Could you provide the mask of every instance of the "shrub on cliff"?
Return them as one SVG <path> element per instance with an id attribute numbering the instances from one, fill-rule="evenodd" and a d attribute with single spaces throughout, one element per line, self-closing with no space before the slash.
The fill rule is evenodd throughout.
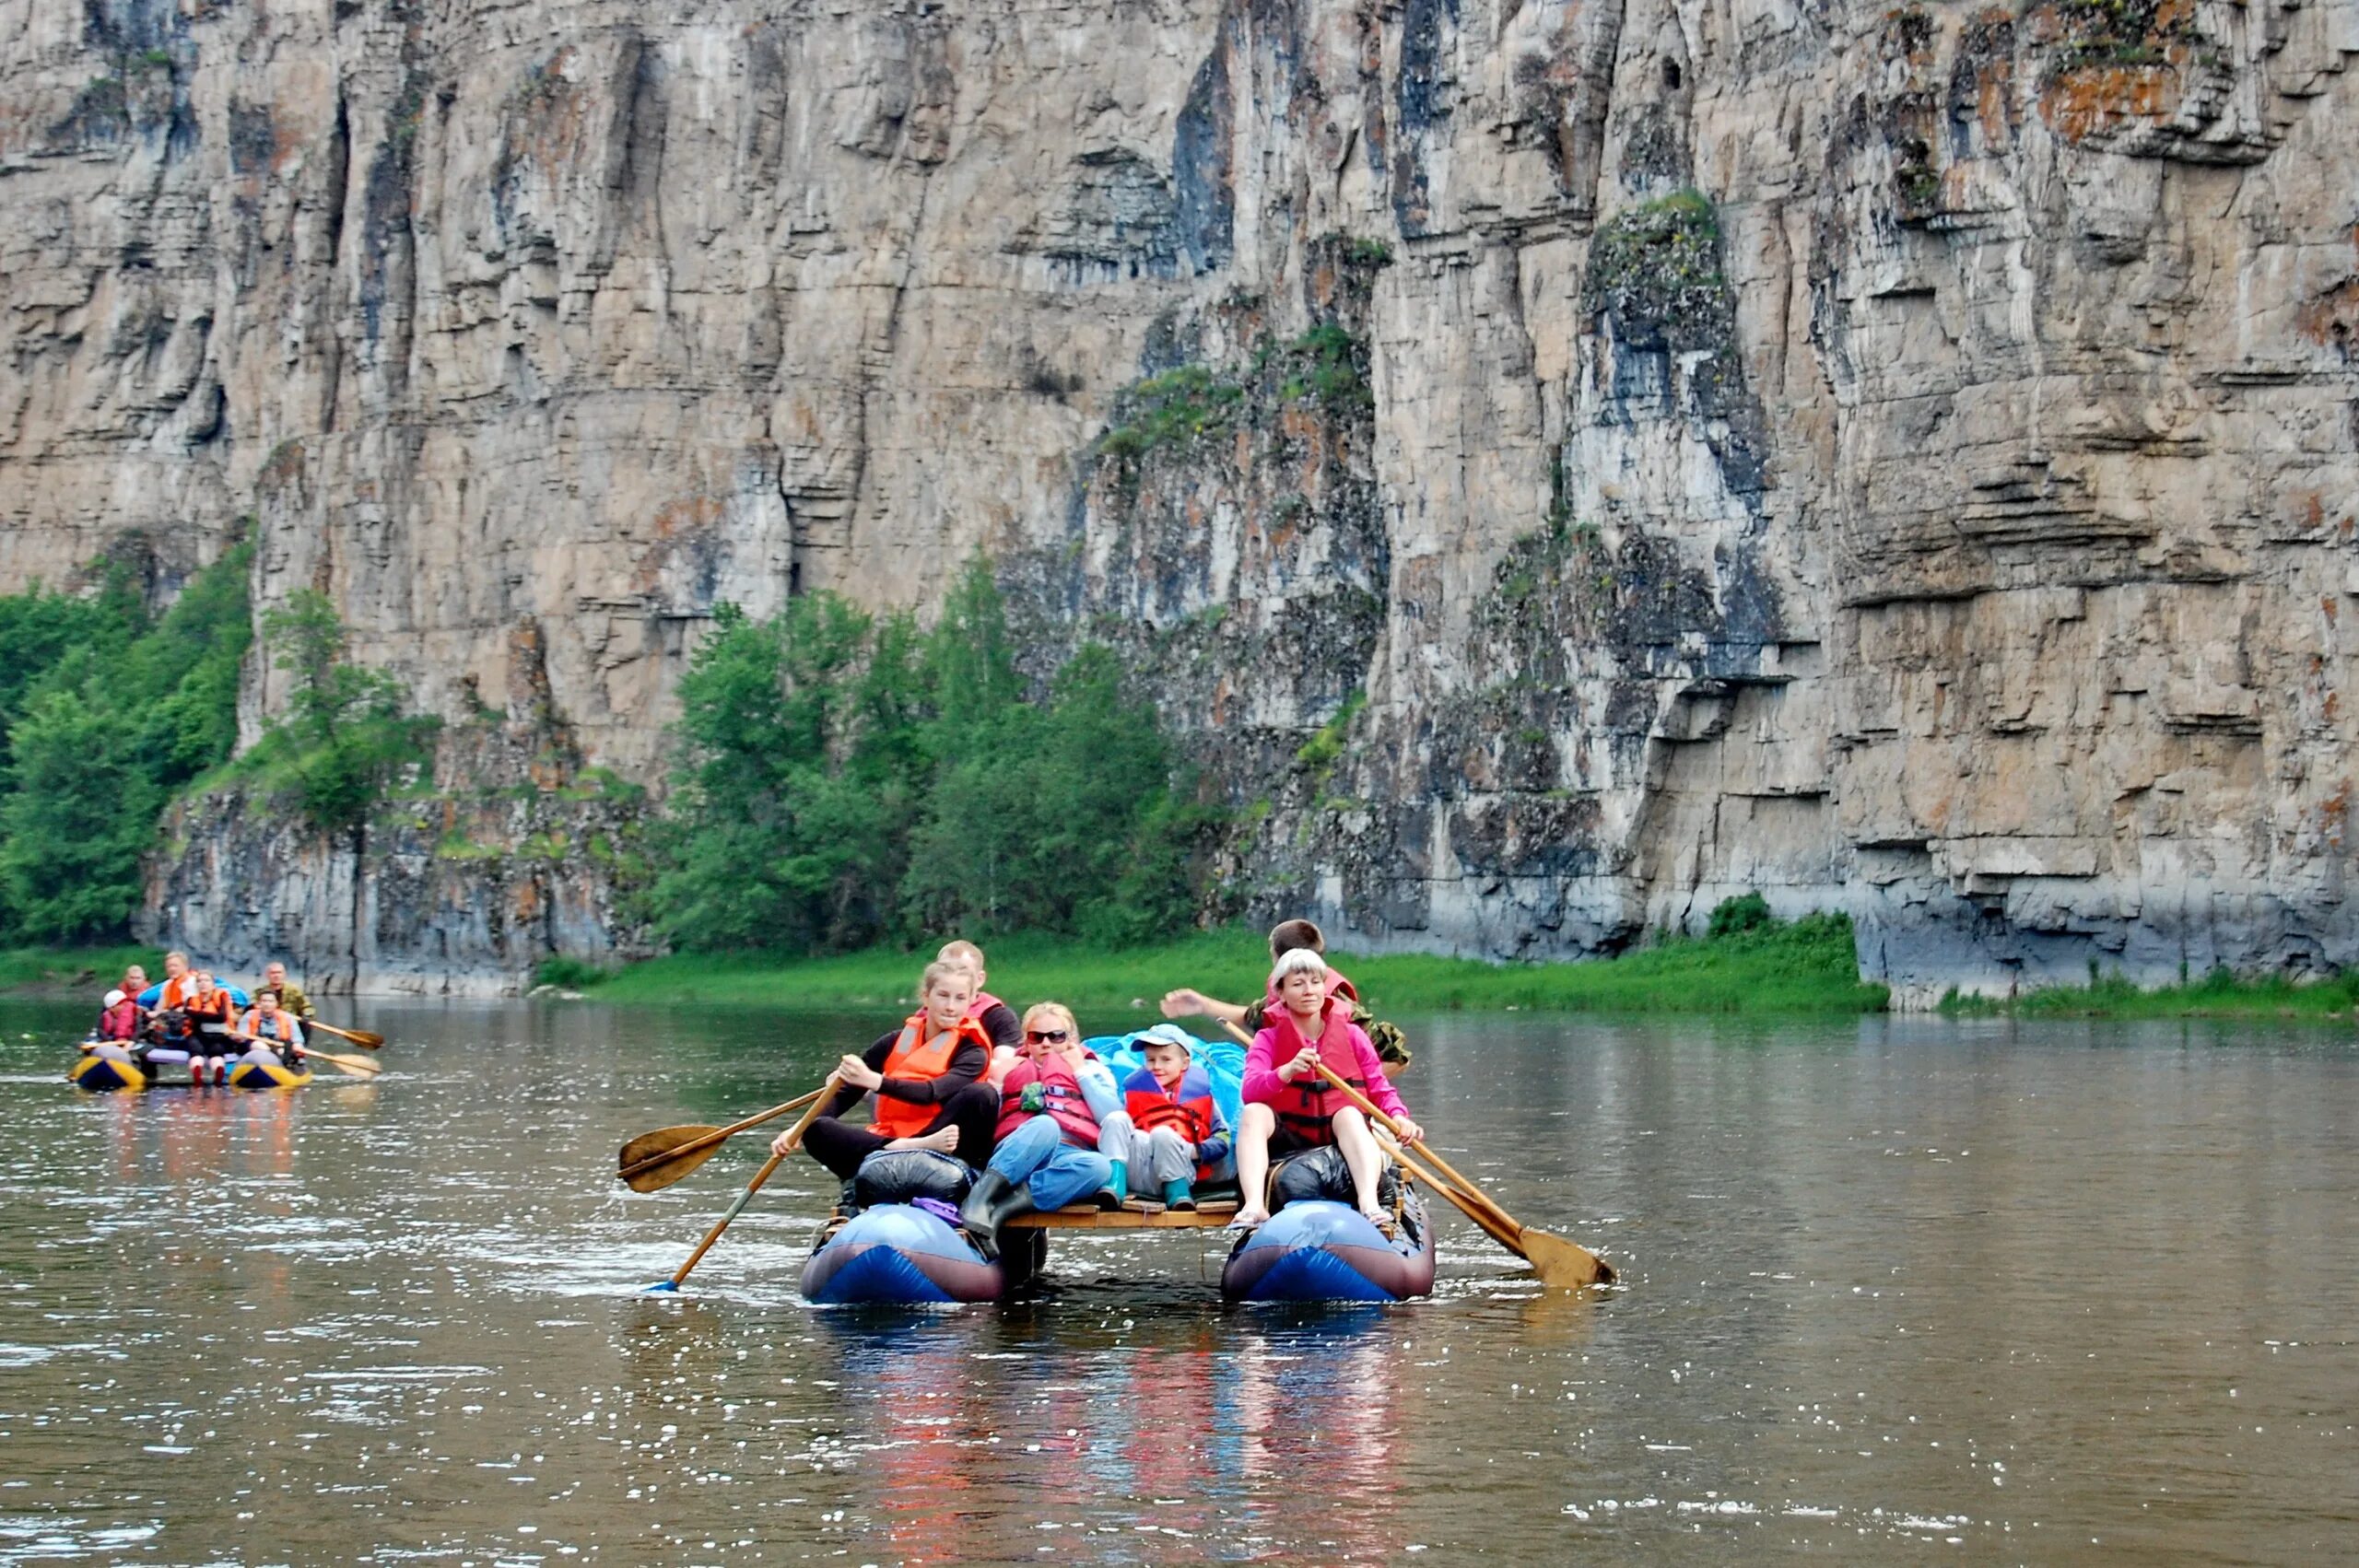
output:
<path id="1" fill-rule="evenodd" d="M 1103 649 L 1084 649 L 1050 683 L 1044 702 L 1029 702 L 1016 670 L 1003 607 L 986 565 L 979 561 L 959 579 L 933 631 L 921 634 L 908 615 L 870 616 L 831 593 L 803 595 L 767 623 L 726 609 L 684 677 L 674 802 L 658 843 L 664 864 L 652 893 L 659 930 L 682 949 L 822 953 L 954 931 L 973 935 L 1037 929 L 1127 942 L 1190 923 L 1195 902 L 1191 851 L 1200 814 L 1172 791 L 1172 756 L 1151 708 L 1124 701 L 1118 662 Z"/>
<path id="2" fill-rule="evenodd" d="M 305 816 L 322 832 L 358 830 L 400 771 L 427 760 L 436 719 L 405 713 L 406 693 L 398 679 L 387 672 L 353 664 L 346 659 L 348 634 L 330 601 L 317 591 L 302 589 L 262 616 L 263 632 L 280 670 L 295 677 L 288 712 L 241 762 L 241 772 L 259 780 L 288 785 Z"/>
<path id="3" fill-rule="evenodd" d="M 5 767 L 0 767 L 0 927 L 16 941 L 73 942 L 120 935 L 139 895 L 141 858 L 153 843 L 158 812 L 172 791 L 226 758 L 234 742 L 239 671 L 251 641 L 247 581 L 252 547 L 241 544 L 192 579 L 163 616 L 150 616 L 121 570 L 109 570 L 96 593 L 79 596 L 30 591 L 0 599 L 0 731 L 6 732 Z"/>

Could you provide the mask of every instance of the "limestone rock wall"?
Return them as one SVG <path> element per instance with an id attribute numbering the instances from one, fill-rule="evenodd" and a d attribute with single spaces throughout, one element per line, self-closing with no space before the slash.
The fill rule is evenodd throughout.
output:
<path id="1" fill-rule="evenodd" d="M 1627 0 L 1011 0 L 541 6 L 430 0 L 272 6 L 18 0 L 0 7 L 0 582 L 58 578 L 133 532 L 168 565 L 205 559 L 249 513 L 262 531 L 258 597 L 321 586 L 431 708 L 459 720 L 514 686 L 520 626 L 582 761 L 653 779 L 674 679 L 716 602 L 765 613 L 806 587 L 923 604 L 973 546 L 1001 558 L 1043 659 L 1084 634 L 1120 642 L 1240 811 L 1228 895 L 1252 911 L 1306 904 L 1368 942 L 1508 954 L 1611 949 L 1743 889 L 1860 917 L 1863 965 L 1914 995 L 2083 973 L 2345 964 L 2359 940 L 2342 898 L 2353 743 L 2339 695 L 2352 653 L 2359 247 L 2352 0 L 1797 6 Z M 224 897 L 217 823 L 158 873 L 158 921 Z M 425 954 L 430 922 L 398 917 L 370 940 Z M 1217 400 L 1177 437 L 1148 415 L 1193 395 Z M 250 723 L 278 699 L 259 672 Z"/>

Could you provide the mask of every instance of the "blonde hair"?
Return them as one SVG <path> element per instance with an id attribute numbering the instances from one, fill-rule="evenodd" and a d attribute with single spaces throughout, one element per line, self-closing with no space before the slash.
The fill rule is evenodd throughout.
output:
<path id="1" fill-rule="evenodd" d="M 1046 1001 L 1034 1004 L 1026 1011 L 1021 1024 L 1027 1034 L 1033 1027 L 1035 1019 L 1053 1016 L 1062 1020 L 1073 1041 L 1077 1043 L 1082 1035 L 1074 1014 L 1064 1004 L 1052 1001 Z"/>
<path id="2" fill-rule="evenodd" d="M 966 965 L 957 962 L 938 959 L 927 965 L 922 974 L 919 992 L 921 1002 L 929 996 L 939 981 L 954 977 L 966 979 L 972 985 L 972 973 Z"/>
<path id="3" fill-rule="evenodd" d="M 982 951 L 973 942 L 962 940 L 955 940 L 943 945 L 936 955 L 939 961 L 966 964 L 980 970 L 986 966 Z"/>
<path id="4" fill-rule="evenodd" d="M 1323 977 L 1328 974 L 1328 966 L 1323 954 L 1308 948 L 1295 948 L 1283 954 L 1277 961 L 1271 973 L 1269 983 L 1274 989 L 1280 987 L 1287 977 L 1297 972 L 1313 972 Z"/>

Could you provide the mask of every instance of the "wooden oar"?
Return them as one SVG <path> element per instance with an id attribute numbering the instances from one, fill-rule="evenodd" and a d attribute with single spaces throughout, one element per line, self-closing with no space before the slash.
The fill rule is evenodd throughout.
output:
<path id="1" fill-rule="evenodd" d="M 381 1048 L 385 1043 L 384 1036 L 374 1032 L 341 1029 L 315 1020 L 304 1020 L 304 1027 L 337 1036 L 364 1048 L 373 1050 Z"/>
<path id="2" fill-rule="evenodd" d="M 639 1136 L 622 1147 L 618 1159 L 618 1176 L 639 1193 L 660 1190 L 684 1178 L 714 1155 L 729 1138 L 802 1108 L 818 1099 L 824 1091 L 813 1091 L 726 1127 L 689 1124 L 664 1128 Z"/>
<path id="3" fill-rule="evenodd" d="M 783 1161 L 799 1145 L 804 1132 L 818 1115 L 827 1096 L 832 1094 L 838 1084 L 837 1076 L 831 1073 L 819 1091 L 811 1097 L 812 1103 L 787 1135 L 784 1148 L 773 1153 L 672 1278 L 648 1288 L 651 1293 L 676 1293 L 688 1275 Z"/>
<path id="4" fill-rule="evenodd" d="M 1569 1289 L 1613 1281 L 1612 1268 L 1579 1244 L 1522 1224 L 1437 1155 L 1420 1140 L 1404 1138 L 1398 1124 L 1322 1061 L 1317 1064 L 1321 1076 L 1375 1122 L 1426 1159 L 1449 1178 L 1448 1186 L 1409 1168 L 1429 1186 L 1434 1187 L 1509 1250 L 1532 1262 L 1543 1283 Z"/>
<path id="5" fill-rule="evenodd" d="M 370 1059 L 330 1054 L 306 1047 L 302 1052 L 307 1059 L 328 1062 L 353 1076 L 365 1079 L 376 1076 L 383 1071 L 381 1064 Z"/>

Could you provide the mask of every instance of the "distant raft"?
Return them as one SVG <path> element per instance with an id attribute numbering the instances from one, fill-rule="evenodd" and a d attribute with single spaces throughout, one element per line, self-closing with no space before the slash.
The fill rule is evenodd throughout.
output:
<path id="1" fill-rule="evenodd" d="M 962 1231 L 933 1213 L 908 1204 L 885 1204 L 863 1210 L 816 1248 L 803 1270 L 800 1289 L 807 1300 L 819 1305 L 936 1305 L 996 1301 L 1008 1283 L 1001 1263 L 984 1259 Z"/>
<path id="2" fill-rule="evenodd" d="M 1396 1236 L 1390 1238 L 1348 1204 L 1324 1199 L 1293 1201 L 1239 1242 L 1223 1270 L 1220 1289 L 1228 1299 L 1257 1302 L 1395 1302 L 1430 1294 L 1435 1276 L 1436 1252 L 1433 1233 L 1419 1201 L 1413 1196 L 1404 1200 Z"/>

